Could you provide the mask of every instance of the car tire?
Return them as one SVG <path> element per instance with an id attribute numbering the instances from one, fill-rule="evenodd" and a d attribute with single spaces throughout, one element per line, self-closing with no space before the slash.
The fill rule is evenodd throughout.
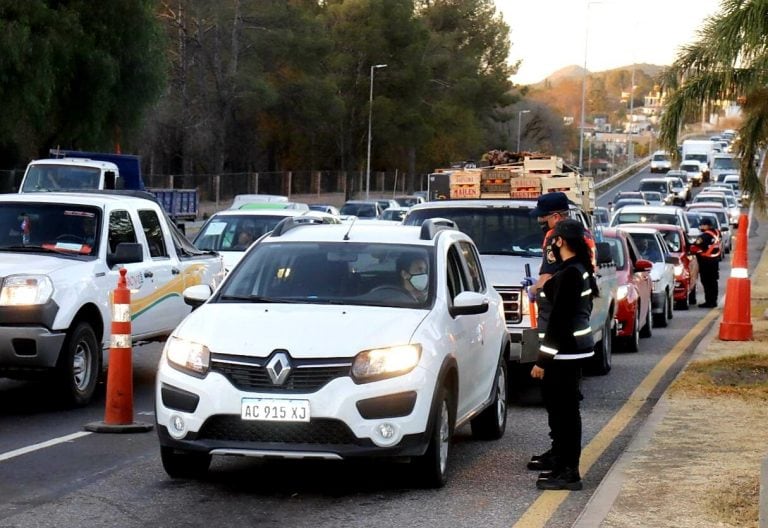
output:
<path id="1" fill-rule="evenodd" d="M 668 296 L 665 295 L 664 300 L 664 304 L 662 308 L 662 312 L 660 313 L 653 314 L 653 318 L 654 326 L 662 328 L 667 326 L 668 322 L 667 316 L 668 310 Z"/>
<path id="2" fill-rule="evenodd" d="M 676 309 L 683 310 L 688 310 L 689 308 L 689 299 L 687 294 L 682 300 L 678 301 L 676 301 L 675 306 Z"/>
<path id="3" fill-rule="evenodd" d="M 161 459 L 163 467 L 166 472 L 171 478 L 178 479 L 191 479 L 203 477 L 207 474 L 211 461 L 211 455 L 206 453 L 191 452 L 178 450 L 165 446 L 161 446 Z"/>
<path id="4" fill-rule="evenodd" d="M 494 385 L 494 396 L 491 402 L 478 416 L 471 420 L 471 429 L 473 437 L 480 440 L 496 440 L 502 437 L 506 429 L 507 419 L 507 367 L 505 359 L 501 358 L 495 374 Z"/>
<path id="5" fill-rule="evenodd" d="M 640 328 L 640 311 L 639 300 L 634 320 L 634 326 L 633 331 L 631 335 L 625 338 L 624 345 L 623 349 L 629 352 L 639 352 Z"/>
<path id="6" fill-rule="evenodd" d="M 669 320 L 673 319 L 674 315 L 674 296 L 671 290 L 668 292 L 667 309 L 667 313 L 666 315 L 668 320 Z"/>
<path id="7" fill-rule="evenodd" d="M 605 375 L 609 373 L 612 367 L 612 352 L 613 330 L 612 322 L 613 316 L 611 315 L 604 321 L 602 338 L 595 347 L 595 355 L 592 359 L 591 364 L 587 370 L 590 374 L 597 375 Z"/>
<path id="8" fill-rule="evenodd" d="M 447 470 L 451 439 L 453 431 L 453 417 L 450 397 L 447 388 L 440 386 L 433 411 L 429 442 L 428 448 L 424 454 L 414 458 L 414 468 L 423 485 L 428 488 L 441 488 L 447 483 Z"/>
<path id="9" fill-rule="evenodd" d="M 639 334 L 641 338 L 648 338 L 652 337 L 653 333 L 653 325 L 652 308 L 649 301 L 649 305 L 647 310 L 646 319 L 644 327 L 640 330 L 640 334 Z"/>
<path id="10" fill-rule="evenodd" d="M 57 377 L 62 396 L 68 405 L 83 406 L 88 404 L 91 400 L 95 391 L 100 374 L 101 358 L 101 351 L 94 331 L 90 324 L 83 322 L 77 322 L 67 333 L 57 365 Z"/>

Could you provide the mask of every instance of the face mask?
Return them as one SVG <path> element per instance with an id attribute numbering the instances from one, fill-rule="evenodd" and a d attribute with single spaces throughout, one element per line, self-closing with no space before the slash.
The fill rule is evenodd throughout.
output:
<path id="1" fill-rule="evenodd" d="M 548 221 L 546 220 L 541 221 L 537 220 L 537 222 L 544 233 L 546 233 L 548 232 L 550 228 L 549 229 Z"/>
<path id="2" fill-rule="evenodd" d="M 557 262 L 562 262 L 562 259 L 559 247 L 553 244 L 551 247 L 552 253 Z"/>
<path id="3" fill-rule="evenodd" d="M 409 280 L 413 287 L 418 290 L 423 291 L 427 289 L 428 283 L 428 275 L 425 273 L 421 273 L 419 274 L 415 274 L 411 275 Z"/>

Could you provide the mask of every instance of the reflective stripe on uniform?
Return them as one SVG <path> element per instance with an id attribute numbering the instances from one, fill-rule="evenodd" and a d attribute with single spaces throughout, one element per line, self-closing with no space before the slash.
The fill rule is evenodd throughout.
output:
<path id="1" fill-rule="evenodd" d="M 592 289 L 590 288 L 586 290 L 585 290 L 581 293 L 581 297 L 589 296 L 592 292 Z"/>
<path id="2" fill-rule="evenodd" d="M 592 331 L 591 327 L 587 327 L 587 328 L 573 332 L 573 336 L 581 336 L 590 334 Z"/>
<path id="3" fill-rule="evenodd" d="M 540 346 L 540 351 L 553 356 L 557 355 L 558 351 L 559 350 L 543 345 Z"/>
<path id="4" fill-rule="evenodd" d="M 588 358 L 594 356 L 594 351 L 584 353 L 576 354 L 559 354 L 553 359 L 558 360 L 571 360 Z"/>

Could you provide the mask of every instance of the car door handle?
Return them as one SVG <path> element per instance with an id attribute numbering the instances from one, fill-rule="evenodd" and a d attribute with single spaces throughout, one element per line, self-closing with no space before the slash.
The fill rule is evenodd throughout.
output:
<path id="1" fill-rule="evenodd" d="M 146 278 L 152 278 L 154 275 L 152 271 L 146 270 L 145 272 L 144 270 L 143 276 Z"/>
<path id="2" fill-rule="evenodd" d="M 175 268 L 171 268 L 171 273 L 174 275 L 179 275 L 181 272 L 181 270 L 177 268 L 173 267 Z"/>

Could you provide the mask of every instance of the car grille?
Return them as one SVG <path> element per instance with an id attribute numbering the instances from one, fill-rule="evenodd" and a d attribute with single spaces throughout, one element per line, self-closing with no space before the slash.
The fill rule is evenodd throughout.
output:
<path id="1" fill-rule="evenodd" d="M 267 360 L 262 358 L 243 358 L 231 359 L 235 357 L 213 354 L 211 360 L 211 371 L 220 373 L 224 376 L 239 390 L 252 392 L 303 393 L 315 392 L 334 379 L 341 377 L 349 376 L 351 365 L 351 360 L 347 358 L 337 359 L 303 361 L 293 360 L 291 373 L 281 385 L 274 385 L 268 374 L 266 367 Z"/>
<path id="2" fill-rule="evenodd" d="M 507 324 L 519 324 L 522 320 L 522 288 L 506 287 L 495 287 L 495 288 L 501 296 L 503 301 L 505 319 Z"/>
<path id="3" fill-rule="evenodd" d="M 356 444 L 360 442 L 343 422 L 333 419 L 314 419 L 309 422 L 275 422 L 242 420 L 238 415 L 214 415 L 206 420 L 197 436 L 197 440 L 219 440 L 249 442 L 262 442 L 292 444 L 326 444 L 341 445 Z"/>

